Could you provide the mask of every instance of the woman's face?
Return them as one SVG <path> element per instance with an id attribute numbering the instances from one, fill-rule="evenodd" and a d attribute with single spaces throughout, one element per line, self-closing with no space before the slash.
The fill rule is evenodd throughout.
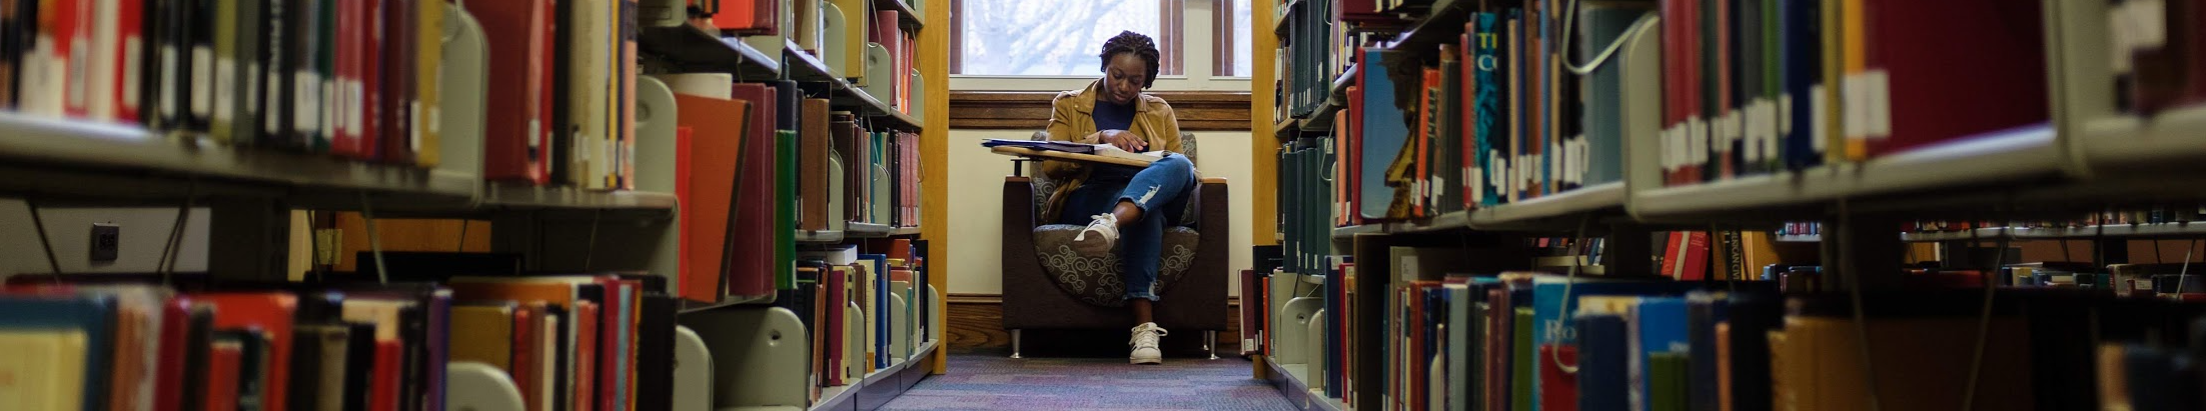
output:
<path id="1" fill-rule="evenodd" d="M 1125 104 L 1134 100 L 1139 94 L 1144 85 L 1146 74 L 1146 63 L 1133 53 L 1120 53 L 1113 56 L 1106 66 L 1101 97 L 1112 103 Z"/>

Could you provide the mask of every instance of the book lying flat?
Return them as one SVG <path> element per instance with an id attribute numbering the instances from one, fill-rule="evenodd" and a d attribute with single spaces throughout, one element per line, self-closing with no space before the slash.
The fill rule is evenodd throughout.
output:
<path id="1" fill-rule="evenodd" d="M 1014 140 L 996 139 L 984 139 L 981 146 L 989 148 L 1020 148 L 1038 151 L 1049 151 L 1065 153 L 1084 154 L 1132 161 L 1138 163 L 1129 165 L 1146 165 L 1162 159 L 1166 151 L 1130 152 L 1108 144 L 1093 144 L 1053 141 Z M 1003 153 L 1017 155 L 1035 154 L 1017 151 L 995 150 Z M 1083 160 L 1075 156 L 1049 156 L 1073 160 Z M 1105 162 L 1115 164 L 1122 162 Z"/>

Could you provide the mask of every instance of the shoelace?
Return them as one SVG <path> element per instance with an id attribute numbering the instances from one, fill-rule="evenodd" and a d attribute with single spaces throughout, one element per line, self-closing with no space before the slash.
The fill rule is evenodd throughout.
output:
<path id="1" fill-rule="evenodd" d="M 1115 224 L 1115 215 L 1104 213 L 1091 216 L 1091 222 L 1088 229 L 1084 229 L 1075 236 L 1074 241 L 1086 241 L 1085 237 L 1088 232 L 1093 231 L 1096 224 L 1104 223 Z"/>
<path id="2" fill-rule="evenodd" d="M 1168 335 L 1168 331 L 1160 327 L 1150 326 L 1135 328 L 1135 334 L 1128 344 L 1141 348 L 1144 347 L 1153 348 L 1157 346 L 1159 337 Z"/>

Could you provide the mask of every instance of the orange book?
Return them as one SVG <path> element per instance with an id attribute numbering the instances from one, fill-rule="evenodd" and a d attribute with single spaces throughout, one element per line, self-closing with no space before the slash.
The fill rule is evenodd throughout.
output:
<path id="1" fill-rule="evenodd" d="M 802 230 L 825 230 L 829 228 L 828 193 L 830 189 L 829 171 L 830 152 L 829 119 L 831 110 L 829 100 L 823 99 L 805 99 L 800 106 L 798 160 L 800 209 L 797 227 Z"/>
<path id="2" fill-rule="evenodd" d="M 297 296 L 282 292 L 226 292 L 191 295 L 193 301 L 215 306 L 214 326 L 218 328 L 241 329 L 256 329 L 267 336 L 269 344 L 268 361 L 258 365 L 265 368 L 263 389 L 265 409 L 278 410 L 289 409 L 285 406 L 288 389 L 294 319 L 297 303 Z"/>
<path id="3" fill-rule="evenodd" d="M 573 343 L 575 348 L 574 371 L 570 380 L 573 401 L 568 409 L 589 409 L 596 397 L 593 389 L 595 379 L 588 377 L 597 375 L 596 356 L 591 354 L 597 352 L 596 338 L 586 337 L 597 335 L 600 311 L 597 303 L 588 301 L 576 302 L 573 310 L 577 331 Z"/>
<path id="4" fill-rule="evenodd" d="M 548 330 L 542 329 L 542 319 L 548 314 L 546 304 L 539 302 L 523 303 L 514 313 L 511 337 L 511 356 L 509 362 L 508 373 L 518 387 L 528 411 L 547 411 L 544 405 L 535 401 L 542 395 L 541 386 L 535 382 L 540 381 L 546 364 L 538 364 L 539 353 L 542 334 Z"/>
<path id="5" fill-rule="evenodd" d="M 750 107 L 747 101 L 676 94 L 678 126 L 690 129 L 689 147 L 678 155 L 685 164 L 676 171 L 688 181 L 677 189 L 683 228 L 680 252 L 685 255 L 679 277 L 680 296 L 685 299 L 704 302 L 717 302 L 727 289 L 723 283 L 727 269 L 723 264 L 723 257 L 727 251 L 729 221 L 736 183 L 738 161 L 741 156 Z"/>

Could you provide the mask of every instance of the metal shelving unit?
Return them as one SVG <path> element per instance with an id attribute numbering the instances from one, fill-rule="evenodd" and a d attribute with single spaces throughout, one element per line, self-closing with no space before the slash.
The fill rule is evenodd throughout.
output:
<path id="1" fill-rule="evenodd" d="M 694 27 L 685 24 L 665 27 L 644 27 L 639 31 L 638 50 L 650 59 L 671 65 L 670 69 L 680 72 L 706 72 L 733 73 L 738 79 L 761 80 L 780 78 L 781 72 L 779 59 L 736 39 L 719 37 Z"/>
<path id="2" fill-rule="evenodd" d="M 892 128 L 910 131 L 917 131 L 922 128 L 921 120 L 916 119 L 881 101 L 843 79 L 832 75 L 826 65 L 818 57 L 804 52 L 793 41 L 789 41 L 784 52 L 788 77 L 796 81 L 828 83 L 831 92 L 830 101 L 834 106 L 860 109 L 863 116 L 871 118 L 888 120 L 884 124 Z"/>
<path id="3" fill-rule="evenodd" d="M 1265 359 L 1264 363 L 1268 368 L 1266 378 L 1297 410 L 1310 411 L 1340 411 L 1347 408 L 1341 400 L 1324 396 L 1322 390 L 1309 388 L 1306 364 L 1279 364 Z"/>

